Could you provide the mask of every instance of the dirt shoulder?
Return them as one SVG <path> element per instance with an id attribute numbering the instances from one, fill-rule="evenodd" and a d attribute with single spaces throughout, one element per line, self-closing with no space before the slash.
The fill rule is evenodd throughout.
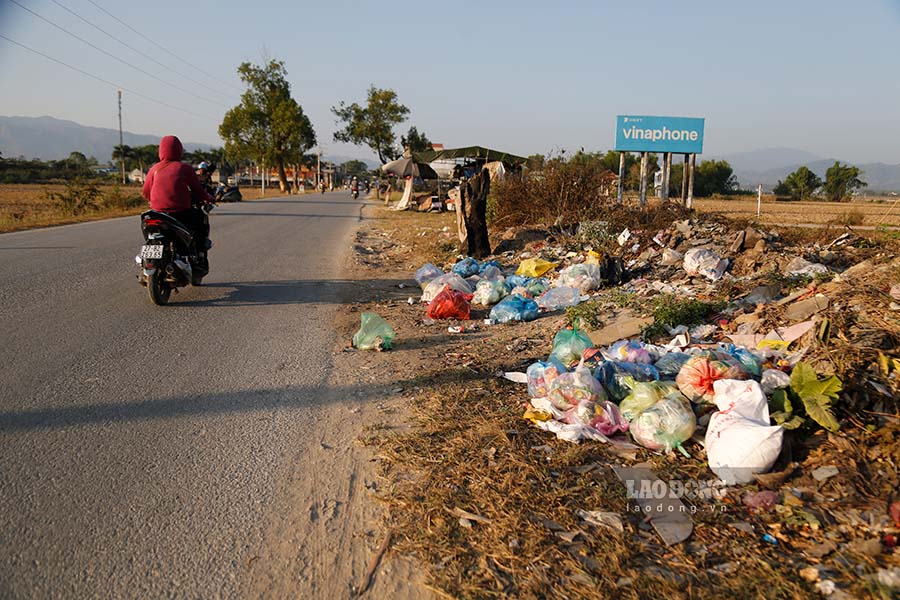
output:
<path id="1" fill-rule="evenodd" d="M 428 321 L 412 273 L 426 261 L 445 267 L 455 261 L 453 215 L 394 213 L 373 206 L 372 219 L 361 227 L 354 250 L 353 278 L 361 281 L 358 302 L 343 313 L 336 324 L 347 342 L 358 327 L 361 311 L 374 311 L 386 319 L 398 333 L 395 348 L 388 352 L 343 351 L 335 360 L 383 395 L 382 414 L 370 421 L 362 438 L 377 456 L 379 477 L 370 490 L 384 502 L 383 525 L 391 535 L 389 556 L 406 557 L 425 585 L 448 597 L 536 598 L 563 595 L 576 598 L 723 597 L 759 598 L 838 597 L 891 597 L 890 578 L 900 574 L 900 562 L 893 548 L 898 530 L 888 513 L 898 487 L 900 425 L 896 402 L 872 402 L 863 390 L 880 375 L 863 367 L 879 346 L 888 348 L 898 321 L 886 308 L 884 284 L 896 271 L 890 256 L 863 241 L 844 248 L 813 241 L 810 233 L 789 234 L 738 252 L 731 270 L 744 276 L 784 270 L 782 255 L 816 243 L 844 268 L 861 262 L 871 273 L 866 286 L 846 282 L 818 283 L 834 304 L 825 314 L 831 330 L 812 333 L 832 340 L 815 344 L 809 356 L 846 378 L 839 433 L 812 428 L 787 436 L 782 454 L 772 473 L 747 486 L 717 487 L 698 439 L 686 446 L 691 456 L 659 454 L 640 447 L 592 442 L 573 444 L 538 429 L 522 418 L 529 400 L 523 386 L 498 377 L 504 371 L 521 371 L 550 353 L 553 337 L 566 323 L 562 312 L 546 314 L 534 321 L 510 325 L 483 325 L 487 310 L 474 310 L 471 322 Z M 646 464 L 660 479 L 709 487 L 714 493 L 682 498 L 694 530 L 686 542 L 667 546 L 630 498 L 613 468 Z M 606 324 L 614 323 L 622 305 L 641 300 L 652 278 L 601 295 L 599 315 Z M 742 320 L 778 325 L 785 309 L 770 307 L 747 312 Z M 617 516 L 614 527 L 591 524 L 580 511 L 597 511 Z M 727 225 L 714 223 L 694 235 L 698 242 L 703 235 L 730 236 Z M 520 241 L 536 252 L 550 243 L 524 231 Z M 736 298 L 748 294 L 740 280 L 723 291 Z M 666 279 L 676 285 L 692 283 L 673 267 Z M 798 293 L 799 303 L 817 294 L 814 281 Z M 854 300 L 857 296 L 853 322 L 843 320 Z M 772 499 L 762 510 L 751 502 L 758 498 Z M 464 325 L 465 333 L 448 333 L 450 325 Z M 884 330 L 880 337 L 871 330 L 873 321 Z M 513 267 L 523 254 L 504 258 Z M 840 369 L 858 369 L 856 377 Z"/>

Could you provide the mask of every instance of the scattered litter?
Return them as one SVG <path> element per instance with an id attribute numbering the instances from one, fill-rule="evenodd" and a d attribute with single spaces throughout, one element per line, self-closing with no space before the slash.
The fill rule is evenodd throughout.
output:
<path id="1" fill-rule="evenodd" d="M 392 327 L 381 317 L 377 313 L 365 312 L 361 314 L 361 326 L 357 333 L 353 336 L 353 346 L 358 349 L 363 350 L 387 350 L 392 347 L 392 343 L 396 335 Z"/>
<path id="2" fill-rule="evenodd" d="M 548 271 L 558 266 L 559 262 L 552 262 L 537 258 L 529 258 L 522 261 L 521 262 L 515 273 L 517 275 L 531 277 L 539 277 Z"/>
<path id="3" fill-rule="evenodd" d="M 579 509 L 575 512 L 582 520 L 591 525 L 605 528 L 611 530 L 620 534 L 624 533 L 624 527 L 621 516 L 618 513 L 597 511 L 587 511 Z"/>
<path id="4" fill-rule="evenodd" d="M 536 299 L 540 308 L 550 311 L 552 311 L 571 306 L 575 306 L 581 302 L 582 298 L 581 291 L 577 288 L 564 286 L 548 289 Z"/>
<path id="5" fill-rule="evenodd" d="M 727 259 L 720 258 L 719 255 L 712 251 L 704 248 L 692 248 L 685 253 L 683 262 L 685 271 L 690 275 L 702 275 L 713 281 L 720 280 L 729 264 Z"/>
<path id="6" fill-rule="evenodd" d="M 472 295 L 461 292 L 451 288 L 449 285 L 445 285 L 441 292 L 433 299 L 429 305 L 427 312 L 427 316 L 432 319 L 446 319 L 469 320 L 471 308 L 470 303 Z"/>
<path id="7" fill-rule="evenodd" d="M 600 267 L 594 264 L 580 263 L 568 267 L 560 272 L 559 277 L 556 282 L 557 287 L 574 287 L 581 291 L 582 294 L 587 293 L 600 287 L 603 281 L 601 276 Z"/>
<path id="8" fill-rule="evenodd" d="M 449 286 L 450 288 L 465 294 L 472 294 L 473 290 L 467 281 L 455 273 L 448 273 L 439 276 L 431 280 L 426 284 L 421 298 L 422 302 L 429 303 L 443 290 L 445 286 Z"/>

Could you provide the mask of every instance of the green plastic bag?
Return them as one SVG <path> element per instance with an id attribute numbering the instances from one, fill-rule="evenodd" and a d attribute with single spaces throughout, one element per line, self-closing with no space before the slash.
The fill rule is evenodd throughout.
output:
<path id="1" fill-rule="evenodd" d="M 682 396 L 675 382 L 671 381 L 651 381 L 645 382 L 637 381 L 632 377 L 624 377 L 624 383 L 632 391 L 620 402 L 619 406 L 623 416 L 628 422 L 632 422 L 638 415 L 666 397 L 673 395 Z"/>
<path id="2" fill-rule="evenodd" d="M 564 329 L 559 331 L 556 335 L 553 342 L 553 348 L 550 357 L 556 359 L 565 365 L 569 365 L 580 360 L 585 350 L 594 347 L 589 337 L 575 326 L 573 329 Z"/>
<path id="3" fill-rule="evenodd" d="M 382 317 L 375 313 L 365 312 L 361 316 L 361 326 L 359 330 L 353 337 L 353 346 L 361 350 L 378 350 L 383 349 L 387 350 L 391 348 L 393 339 L 396 337 L 395 331 Z"/>

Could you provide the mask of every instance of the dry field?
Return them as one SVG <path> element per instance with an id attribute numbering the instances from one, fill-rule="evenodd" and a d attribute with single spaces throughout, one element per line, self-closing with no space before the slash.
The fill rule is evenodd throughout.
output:
<path id="1" fill-rule="evenodd" d="M 881 225 L 900 227 L 900 198 L 893 198 L 886 202 L 884 198 L 855 200 L 848 203 L 840 203 L 809 201 L 795 202 L 775 201 L 774 196 L 763 196 L 760 223 L 772 225 L 812 224 L 845 224 L 875 228 Z M 739 196 L 732 198 L 695 199 L 695 208 L 702 212 L 716 212 L 732 218 L 756 220 L 757 202 L 756 196 Z"/>
<path id="2" fill-rule="evenodd" d="M 0 233 L 33 228 L 88 221 L 105 218 L 138 214 L 142 208 L 124 208 L 118 203 L 108 203 L 104 201 L 114 197 L 122 199 L 140 197 L 140 188 L 134 185 L 120 186 L 105 183 L 98 186 L 101 193 L 99 204 L 105 205 L 95 210 L 90 210 L 78 215 L 66 214 L 49 194 L 66 192 L 65 184 L 0 184 Z"/>

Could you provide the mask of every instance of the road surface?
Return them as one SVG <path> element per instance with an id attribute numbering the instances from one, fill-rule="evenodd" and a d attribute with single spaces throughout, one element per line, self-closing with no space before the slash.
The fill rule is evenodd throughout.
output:
<path id="1" fill-rule="evenodd" d="M 294 521 L 285 517 L 302 509 L 314 523 L 329 501 L 302 506 L 290 482 L 305 482 L 312 498 L 318 483 L 341 475 L 322 471 L 322 459 L 312 460 L 310 439 L 318 443 L 317 424 L 341 419 L 346 392 L 326 383 L 334 343 L 333 316 L 348 283 L 339 279 L 344 256 L 362 213 L 363 201 L 337 193 L 219 205 L 212 215 L 211 273 L 202 288 L 184 288 L 167 307 L 154 307 L 136 281 L 134 258 L 141 241 L 137 217 L 0 235 L 0 511 L 0 597 L 47 598 L 254 597 L 269 590 L 291 593 L 283 578 L 307 582 L 328 577 L 327 566 L 300 556 L 274 557 L 272 536 L 293 535 L 298 543 L 285 553 L 320 552 L 322 544 L 302 531 L 286 532 Z"/>

